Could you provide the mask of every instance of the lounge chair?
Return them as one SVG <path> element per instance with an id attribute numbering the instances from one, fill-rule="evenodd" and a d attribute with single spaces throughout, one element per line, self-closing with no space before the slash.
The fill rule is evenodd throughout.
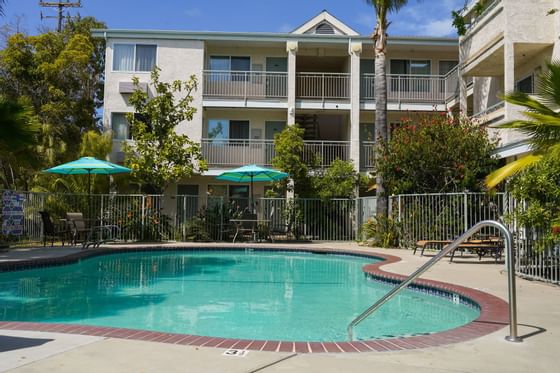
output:
<path id="1" fill-rule="evenodd" d="M 421 249 L 420 257 L 421 256 L 423 256 L 425 249 L 430 247 L 434 248 L 441 249 L 445 246 L 451 243 L 453 241 L 447 240 L 420 240 L 416 242 L 415 247 L 413 253 L 413 255 L 415 255 L 417 250 Z"/>
<path id="2" fill-rule="evenodd" d="M 463 251 L 468 250 L 477 253 L 480 261 L 485 254 L 490 254 L 494 256 L 496 261 L 500 259 L 504 248 L 503 241 L 498 237 L 488 237 L 490 238 L 476 239 L 471 239 L 457 246 L 457 248 L 451 253 L 450 260 L 452 263 L 456 251 L 459 250 Z M 440 250 L 446 247 L 454 241 L 448 240 L 420 240 L 416 242 L 413 254 L 416 254 L 417 249 L 421 249 L 421 256 L 423 256 L 425 248 L 434 247 L 440 249 Z"/>
<path id="3" fill-rule="evenodd" d="M 481 239 L 477 239 L 469 240 L 459 245 L 451 254 L 450 262 L 452 262 L 454 257 L 455 251 L 460 250 L 468 250 L 477 254 L 479 258 L 479 262 L 483 256 L 489 254 L 493 256 L 496 262 L 501 258 L 504 248 L 504 244 L 503 240 L 497 237 L 491 237 L 493 238 Z"/>
<path id="4" fill-rule="evenodd" d="M 60 225 L 56 225 L 52 220 L 49 213 L 46 211 L 38 211 L 41 217 L 43 229 L 43 245 L 46 246 L 47 240 L 49 237 L 51 240 L 51 247 L 54 246 L 55 239 L 60 239 L 62 242 L 62 246 L 66 245 L 65 244 L 65 239 L 69 232 L 65 227 Z"/>

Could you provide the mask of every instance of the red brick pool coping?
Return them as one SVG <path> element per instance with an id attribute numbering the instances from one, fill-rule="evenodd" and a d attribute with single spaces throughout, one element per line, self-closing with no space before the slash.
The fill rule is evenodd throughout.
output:
<path id="1" fill-rule="evenodd" d="M 480 308 L 480 316 L 470 323 L 454 329 L 426 335 L 376 340 L 344 342 L 297 342 L 235 339 L 160 332 L 122 328 L 89 326 L 70 324 L 6 321 L 0 323 L 0 329 L 63 333 L 146 341 L 205 347 L 230 348 L 258 351 L 308 353 L 382 352 L 408 350 L 447 345 L 471 340 L 494 332 L 507 326 L 509 321 L 508 305 L 504 300 L 484 292 L 462 286 L 431 280 L 419 279 L 413 284 L 456 294 L 474 301 Z M 162 250 L 239 250 L 243 248 L 230 246 L 224 247 L 218 246 L 199 248 L 194 247 L 132 248 L 106 248 L 84 251 L 62 257 L 0 263 L 0 272 L 55 265 L 71 264 L 85 258 L 115 253 Z M 375 278 L 392 281 L 402 281 L 406 276 L 384 271 L 379 267 L 400 261 L 400 257 L 378 253 L 335 249 L 313 248 L 298 249 L 291 247 L 280 247 L 268 248 L 247 246 L 247 249 L 281 251 L 302 251 L 320 253 L 331 253 L 375 258 L 383 261 L 363 266 L 364 272 Z"/>

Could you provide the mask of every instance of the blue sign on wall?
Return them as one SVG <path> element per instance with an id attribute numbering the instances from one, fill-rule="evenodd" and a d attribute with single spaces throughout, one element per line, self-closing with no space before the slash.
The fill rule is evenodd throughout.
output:
<path id="1" fill-rule="evenodd" d="M 3 205 L 2 210 L 2 235 L 12 235 L 19 236 L 23 234 L 24 217 L 23 204 L 25 197 L 23 194 L 13 191 L 4 191 L 2 198 Z"/>

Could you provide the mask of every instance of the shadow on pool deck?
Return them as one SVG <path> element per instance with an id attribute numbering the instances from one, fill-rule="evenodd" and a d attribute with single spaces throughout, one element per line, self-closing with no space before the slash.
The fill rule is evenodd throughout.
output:
<path id="1" fill-rule="evenodd" d="M 48 339 L 26 338 L 0 335 L 0 353 L 15 350 L 33 347 L 39 346 L 45 344 L 54 340 L 55 339 Z"/>

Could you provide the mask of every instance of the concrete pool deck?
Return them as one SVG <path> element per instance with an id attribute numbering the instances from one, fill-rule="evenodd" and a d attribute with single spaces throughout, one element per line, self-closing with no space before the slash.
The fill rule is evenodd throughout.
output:
<path id="1" fill-rule="evenodd" d="M 0 371 L 37 372 L 52 370 L 59 372 L 85 372 L 92 371 L 115 372 L 257 372 L 337 372 L 345 370 L 355 372 L 378 370 L 384 372 L 526 372 L 530 370 L 555 371 L 558 360 L 556 356 L 560 343 L 560 287 L 518 279 L 518 311 L 521 336 L 528 336 L 522 344 L 507 343 L 504 338 L 509 329 L 504 328 L 482 337 L 461 343 L 429 348 L 388 352 L 369 352 L 357 354 L 308 354 L 250 351 L 246 357 L 231 357 L 222 355 L 225 349 L 187 346 L 171 344 L 79 335 L 13 330 L 0 330 L 0 352 Z M 493 259 L 485 259 L 480 263 L 476 257 L 460 258 L 450 264 L 445 258 L 422 277 L 478 289 L 507 300 L 507 281 L 503 264 L 494 264 Z M 384 271 L 407 275 L 430 258 L 413 256 L 411 251 L 364 248 L 350 243 L 316 243 L 307 245 L 296 245 L 303 248 L 333 248 L 338 251 L 345 250 L 376 252 L 402 257 L 402 261 L 382 266 Z M 80 249 L 67 248 L 21 249 L 0 254 L 0 263 L 73 255 Z M 165 245 L 172 247 L 211 247 L 215 245 L 181 243 Z M 284 247 L 285 245 L 263 244 L 267 247 Z M 244 248 L 244 244 L 222 246 Z"/>

